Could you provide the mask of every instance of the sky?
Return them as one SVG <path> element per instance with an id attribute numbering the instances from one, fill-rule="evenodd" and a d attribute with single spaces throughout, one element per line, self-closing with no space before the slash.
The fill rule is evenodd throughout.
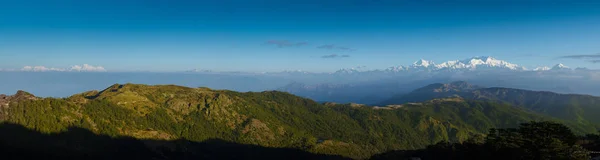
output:
<path id="1" fill-rule="evenodd" d="M 518 0 L 454 0 L 450 1 L 420 0 L 409 1 L 393 0 L 224 0 L 217 1 L 131 0 L 0 0 L 0 69 L 19 69 L 25 66 L 42 66 L 57 68 L 66 68 L 75 65 L 101 66 L 109 71 L 140 71 L 169 72 L 202 69 L 218 71 L 235 71 L 266 72 L 288 70 L 300 70 L 318 72 L 328 72 L 356 66 L 366 66 L 371 69 L 380 69 L 398 65 L 408 65 L 422 58 L 440 63 L 449 60 L 458 60 L 476 56 L 491 56 L 530 68 L 563 63 L 568 66 L 600 69 L 600 2 L 549 0 L 542 1 Z"/>

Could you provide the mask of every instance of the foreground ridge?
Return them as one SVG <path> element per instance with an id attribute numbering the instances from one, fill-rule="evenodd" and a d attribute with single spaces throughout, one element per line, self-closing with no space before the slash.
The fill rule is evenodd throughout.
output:
<path id="1" fill-rule="evenodd" d="M 8 102 L 9 106 L 0 108 L 0 120 L 5 123 L 17 124 L 44 134 L 58 134 L 74 127 L 88 130 L 94 134 L 112 137 L 130 137 L 141 140 L 177 141 L 184 139 L 193 143 L 200 143 L 215 139 L 243 145 L 250 145 L 271 148 L 289 148 L 319 155 L 334 155 L 356 159 L 366 159 L 373 155 L 391 150 L 416 149 L 441 141 L 462 142 L 472 136 L 485 134 L 489 128 L 514 127 L 521 123 L 533 120 L 550 120 L 564 123 L 578 133 L 595 133 L 595 128 L 566 119 L 561 119 L 523 109 L 507 104 L 485 101 L 455 98 L 435 100 L 419 103 L 410 103 L 382 108 L 358 104 L 341 104 L 329 103 L 323 104 L 280 91 L 248 92 L 243 93 L 225 90 L 214 90 L 206 88 L 193 88 L 171 85 L 116 84 L 101 91 L 88 91 L 65 98 L 34 98 Z M 171 148 L 170 143 L 147 143 L 143 141 L 143 146 L 154 148 Z M 479 88 L 464 82 L 458 82 L 446 87 Z M 186 143 L 177 143 L 180 148 L 193 148 L 193 144 Z M 159 155 L 167 153 L 150 150 Z M 19 95 L 29 95 L 23 92 Z M 202 152 L 198 154 L 209 154 Z"/>

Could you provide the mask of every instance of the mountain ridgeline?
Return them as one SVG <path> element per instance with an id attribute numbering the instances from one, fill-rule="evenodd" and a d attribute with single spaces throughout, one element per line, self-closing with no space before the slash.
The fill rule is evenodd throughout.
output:
<path id="1" fill-rule="evenodd" d="M 538 113 L 566 120 L 597 127 L 600 122 L 600 97 L 587 95 L 569 94 L 561 94 L 544 91 L 534 91 L 518 89 L 494 87 L 489 88 L 473 85 L 463 81 L 452 82 L 454 83 L 442 84 L 432 84 L 415 90 L 407 94 L 399 95 L 393 97 L 381 103 L 382 105 L 395 104 L 401 104 L 411 102 L 419 102 L 438 98 L 455 97 L 460 97 L 466 99 L 473 100 L 490 101 L 498 103 L 504 103 Z"/>
<path id="2" fill-rule="evenodd" d="M 66 151 L 73 152 L 78 158 L 101 155 L 107 156 L 120 154 L 119 149 L 105 149 L 114 146 L 129 146 L 133 157 L 159 159 L 191 159 L 195 158 L 214 159 L 281 159 L 285 157 L 296 159 L 367 159 L 373 155 L 393 150 L 404 150 L 419 149 L 441 141 L 461 142 L 473 137 L 482 136 L 492 128 L 515 127 L 524 122 L 546 120 L 562 123 L 573 129 L 577 134 L 594 133 L 599 119 L 591 116 L 597 110 L 596 103 L 597 97 L 574 95 L 563 95 L 550 93 L 498 88 L 484 88 L 459 82 L 448 85 L 435 84 L 400 97 L 395 97 L 385 102 L 390 104 L 382 107 L 357 104 L 318 103 L 312 100 L 279 91 L 241 92 L 203 88 L 192 88 L 170 85 L 115 84 L 102 91 L 90 91 L 63 98 L 40 98 L 21 91 L 12 96 L 0 96 L 0 118 L 2 133 L 10 136 L 0 136 L 0 146 L 19 151 L 31 151 L 55 154 L 47 150 L 52 147 L 56 152 Z M 40 140 L 51 135 L 57 136 L 60 140 Z M 81 132 L 83 136 L 69 136 L 74 132 Z M 285 156 L 284 152 L 301 157 Z M 247 152 L 238 151 L 250 148 L 254 150 Z M 85 138 L 94 135 L 99 138 Z M 235 156 L 216 156 L 222 154 Z"/>

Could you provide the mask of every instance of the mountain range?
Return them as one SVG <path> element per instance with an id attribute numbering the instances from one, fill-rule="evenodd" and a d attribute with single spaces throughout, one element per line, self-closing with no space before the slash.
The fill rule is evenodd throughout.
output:
<path id="1" fill-rule="evenodd" d="M 386 69 L 380 70 L 361 70 L 353 68 L 349 69 L 342 69 L 335 72 L 334 74 L 346 74 L 350 73 L 373 72 L 382 72 L 386 73 L 405 72 L 419 72 L 424 71 L 428 72 L 443 71 L 462 71 L 485 70 L 490 70 L 488 69 L 502 70 L 523 71 L 527 70 L 526 68 L 506 61 L 496 59 L 492 57 L 486 56 L 482 56 L 461 60 L 454 60 L 445 62 L 438 64 L 432 61 L 421 59 L 408 66 L 404 66 L 402 65 L 390 67 Z"/>
<path id="2" fill-rule="evenodd" d="M 227 150 L 231 143 L 249 146 L 272 148 L 287 148 L 319 155 L 333 155 L 356 159 L 366 159 L 372 155 L 392 150 L 418 149 L 440 141 L 462 142 L 471 137 L 485 134 L 489 128 L 515 127 L 521 123 L 536 120 L 548 120 L 563 123 L 579 134 L 595 133 L 598 128 L 598 97 L 583 95 L 566 95 L 548 92 L 540 92 L 506 88 L 487 88 L 463 82 L 456 82 L 448 84 L 431 84 L 405 95 L 394 96 L 376 106 L 352 103 L 341 104 L 328 102 L 321 103 L 280 91 L 239 92 L 167 85 L 115 84 L 101 91 L 88 91 L 65 98 L 42 98 L 23 91 L 11 96 L 0 96 L 0 122 L 6 126 L 16 125 L 41 134 L 63 135 L 72 133 L 74 127 L 87 133 L 104 137 L 102 141 L 89 141 L 76 135 L 62 136 L 60 141 L 50 140 L 33 140 L 29 137 L 22 137 L 11 129 L 0 128 L 6 136 L 0 136 L 0 146 L 10 146 L 9 149 L 25 149 L 35 153 L 57 155 L 65 152 L 45 152 L 49 150 L 59 150 L 73 152 L 69 155 L 105 156 L 125 154 L 119 151 L 86 144 L 102 144 L 108 146 L 136 146 L 135 150 L 127 149 L 129 154 L 142 153 L 152 159 L 172 159 L 179 155 L 186 155 L 189 159 L 230 155 L 236 152 Z M 109 141 L 110 137 L 153 141 Z M 245 159 L 262 157 L 244 152 Z"/>
<path id="3" fill-rule="evenodd" d="M 491 71 L 554 71 L 577 70 L 590 70 L 585 68 L 579 68 L 573 69 L 561 63 L 555 65 L 551 67 L 545 66 L 541 66 L 531 69 L 529 69 L 520 65 L 508 62 L 509 61 L 500 60 L 490 56 L 478 56 L 460 60 L 452 60 L 440 63 L 439 64 L 428 60 L 420 59 L 409 65 L 403 65 L 393 66 L 383 69 L 368 69 L 367 66 L 359 66 L 351 68 L 343 68 L 333 72 L 326 72 L 320 73 L 296 70 L 277 72 L 266 72 L 254 73 L 257 74 L 322 74 L 336 75 L 374 73 L 388 73 L 386 74 L 395 73 L 420 72 L 440 72 L 474 71 L 480 70 Z M 210 70 L 193 69 L 186 72 L 197 72 L 201 73 L 206 72 L 215 72 Z"/>
<path id="4" fill-rule="evenodd" d="M 383 69 L 367 69 L 367 66 L 359 66 L 351 68 L 345 68 L 332 72 L 326 72 L 320 73 L 297 70 L 289 70 L 278 72 L 231 72 L 217 71 L 205 69 L 191 69 L 184 72 L 201 73 L 228 73 L 251 74 L 330 74 L 351 74 L 373 72 L 389 73 L 404 72 L 419 72 L 424 71 L 428 72 L 445 71 L 462 71 L 485 70 L 499 70 L 522 71 L 541 71 L 564 70 L 574 70 L 561 63 L 557 64 L 552 67 L 544 66 L 537 67 L 533 69 L 528 69 L 520 65 L 512 63 L 489 56 L 478 56 L 460 60 L 452 60 L 440 63 L 439 64 L 428 60 L 420 59 L 409 65 L 403 65 L 393 66 Z M 0 70 L 1 71 L 20 71 L 43 72 L 58 72 L 65 71 L 88 72 L 105 72 L 106 70 L 101 66 L 94 66 L 86 64 L 81 65 L 75 65 L 68 68 L 56 68 L 41 66 L 26 66 L 20 69 L 10 69 Z M 584 68 L 579 68 L 577 69 L 588 70 Z"/>
<path id="5" fill-rule="evenodd" d="M 490 57 L 482 56 L 444 62 L 440 64 L 425 60 L 418 60 L 414 64 L 405 66 L 401 65 L 388 68 L 371 70 L 364 66 L 340 70 L 336 72 L 326 73 L 316 73 L 298 70 L 294 71 L 254 73 L 238 72 L 221 72 L 202 69 L 190 70 L 186 72 L 163 73 L 145 72 L 101 72 L 89 73 L 73 72 L 80 68 L 94 68 L 90 66 L 73 67 L 67 72 L 48 72 L 40 73 L 45 69 L 37 69 L 41 72 L 0 72 L 0 83 L 1 93 L 7 94 L 19 90 L 25 90 L 40 96 L 66 97 L 84 90 L 96 89 L 115 83 L 164 84 L 173 84 L 190 87 L 207 87 L 217 89 L 225 89 L 245 92 L 250 91 L 280 90 L 321 102 L 355 103 L 376 104 L 397 94 L 404 94 L 425 85 L 433 83 L 448 83 L 456 81 L 467 81 L 476 85 L 511 88 L 517 88 L 540 91 L 549 91 L 558 93 L 585 94 L 600 96 L 600 71 L 581 68 L 572 69 L 562 64 L 558 64 L 552 67 L 540 67 L 530 70 L 516 64 Z M 35 71 L 33 66 L 31 70 L 22 71 Z"/>
<path id="6" fill-rule="evenodd" d="M 421 59 L 408 66 L 402 65 L 394 66 L 384 69 L 376 69 L 372 70 L 366 69 L 366 66 L 362 66 L 351 68 L 347 68 L 341 69 L 329 74 L 349 74 L 372 73 L 399 73 L 422 72 L 447 72 L 470 71 L 541 71 L 557 71 L 574 70 L 569 67 L 561 63 L 555 65 L 551 67 L 543 66 L 537 67 L 533 69 L 528 69 L 522 66 L 492 57 L 488 56 L 479 56 L 461 60 L 453 60 L 444 62 L 438 64 L 432 61 Z M 589 70 L 585 68 L 577 68 L 577 70 Z M 305 72 L 303 73 L 307 74 L 310 72 Z"/>
<path id="7" fill-rule="evenodd" d="M 387 99 L 392 94 L 404 94 L 427 84 L 438 82 L 447 83 L 455 81 L 468 81 L 478 85 L 529 89 L 527 90 L 549 91 L 561 93 L 600 95 L 600 82 L 600 72 L 596 70 L 591 70 L 584 68 L 571 69 L 563 64 L 558 64 L 552 67 L 540 67 L 533 69 L 527 69 L 519 65 L 489 57 L 483 56 L 459 60 L 449 61 L 438 64 L 422 59 L 408 66 L 398 66 L 376 70 L 368 70 L 364 67 L 360 67 L 344 69 L 320 77 L 333 77 L 332 80 L 320 83 L 304 83 L 297 81 L 281 88 L 277 89 L 320 101 L 330 101 L 346 103 L 351 102 L 372 104 Z"/>

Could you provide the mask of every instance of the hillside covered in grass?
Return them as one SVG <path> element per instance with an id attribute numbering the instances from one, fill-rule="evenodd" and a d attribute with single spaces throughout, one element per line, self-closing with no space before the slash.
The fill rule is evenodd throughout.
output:
<path id="1" fill-rule="evenodd" d="M 24 92 L 4 98 L 5 105 L 0 104 L 0 121 L 21 126 L 45 134 L 58 134 L 68 132 L 69 128 L 80 128 L 95 134 L 110 137 L 129 137 L 139 140 L 168 141 L 187 141 L 191 143 L 177 143 L 174 148 L 171 143 L 142 143 L 150 151 L 166 159 L 170 156 L 158 154 L 156 148 L 165 148 L 184 153 L 217 154 L 221 153 L 193 150 L 192 143 L 212 142 L 231 143 L 272 148 L 288 148 L 323 155 L 337 155 L 349 158 L 364 159 L 376 154 L 392 150 L 417 149 L 442 141 L 459 142 L 474 136 L 481 136 L 491 128 L 515 127 L 521 123 L 536 120 L 550 120 L 565 124 L 578 133 L 596 132 L 593 126 L 536 113 L 510 104 L 452 98 L 437 99 L 425 102 L 375 107 L 353 104 L 320 103 L 283 92 L 273 91 L 243 93 L 224 90 L 213 90 L 206 88 L 191 88 L 169 85 L 152 86 L 135 84 L 115 84 L 102 91 L 89 91 L 66 98 L 40 98 Z M 59 143 L 70 142 L 68 137 L 63 141 L 48 142 L 87 154 L 96 151 L 88 145 L 65 145 Z M 25 148 L 36 145 L 15 143 L 10 143 Z"/>

